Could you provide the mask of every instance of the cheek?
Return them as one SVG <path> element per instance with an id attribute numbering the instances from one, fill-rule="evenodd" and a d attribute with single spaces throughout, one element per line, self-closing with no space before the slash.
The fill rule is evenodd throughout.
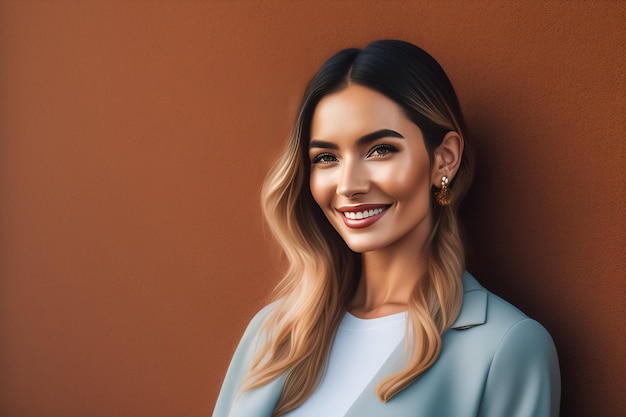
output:
<path id="1" fill-rule="evenodd" d="M 377 174 L 377 183 L 392 197 L 400 202 L 406 202 L 417 198 L 429 194 L 430 190 L 430 176 L 428 163 L 418 162 L 414 160 L 405 160 L 402 164 L 391 167 L 383 172 L 379 171 Z"/>
<path id="2" fill-rule="evenodd" d="M 323 210 L 327 208 L 332 198 L 332 193 L 329 185 L 329 181 L 322 174 L 315 170 L 312 170 L 309 181 L 310 190 L 314 200 Z"/>

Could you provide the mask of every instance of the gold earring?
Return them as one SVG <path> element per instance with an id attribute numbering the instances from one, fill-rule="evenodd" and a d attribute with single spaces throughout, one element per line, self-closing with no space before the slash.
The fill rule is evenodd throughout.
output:
<path id="1" fill-rule="evenodd" d="M 442 206 L 446 206 L 452 204 L 453 194 L 448 185 L 450 180 L 444 175 L 441 180 L 441 190 L 435 193 L 437 203 Z"/>

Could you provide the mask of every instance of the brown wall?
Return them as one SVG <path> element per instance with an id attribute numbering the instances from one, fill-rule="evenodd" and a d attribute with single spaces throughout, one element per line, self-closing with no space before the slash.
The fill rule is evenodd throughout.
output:
<path id="1" fill-rule="evenodd" d="M 423 46 L 441 62 L 457 88 L 477 148 L 478 168 L 474 192 L 465 205 L 471 271 L 487 286 L 545 324 L 555 338 L 563 370 L 563 416 L 625 416 L 625 246 L 624 137 L 626 2 L 526 2 L 352 1 L 348 2 L 224 1 L 17 1 L 0 1 L 0 415 L 10 417 L 49 416 L 209 416 L 233 348 L 250 316 L 261 306 L 280 272 L 277 255 L 262 224 L 258 202 L 260 183 L 287 134 L 304 84 L 322 60 L 338 49 L 385 37 L 402 38 Z"/>

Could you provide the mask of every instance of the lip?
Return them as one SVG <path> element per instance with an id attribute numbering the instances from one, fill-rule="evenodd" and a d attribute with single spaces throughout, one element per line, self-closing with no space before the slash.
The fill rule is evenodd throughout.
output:
<path id="1" fill-rule="evenodd" d="M 364 228 L 370 226 L 379 220 L 386 213 L 387 209 L 391 205 L 387 204 L 359 204 L 361 205 L 348 206 L 344 206 L 337 208 L 337 211 L 341 212 L 340 216 L 344 222 L 347 227 L 356 229 L 360 228 Z M 373 210 L 375 209 L 383 209 L 381 213 L 366 218 L 360 219 L 350 219 L 346 217 L 343 213 L 348 212 L 361 212 L 367 210 Z"/>

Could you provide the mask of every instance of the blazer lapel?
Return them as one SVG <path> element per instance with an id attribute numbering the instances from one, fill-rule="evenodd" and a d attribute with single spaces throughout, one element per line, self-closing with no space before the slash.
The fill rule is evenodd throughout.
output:
<path id="1" fill-rule="evenodd" d="M 406 338 L 403 338 L 392 353 L 359 396 L 348 410 L 344 417 L 357 417 L 387 415 L 392 415 L 396 417 L 404 416 L 393 401 L 386 403 L 382 403 L 378 398 L 376 394 L 376 388 L 379 382 L 386 377 L 402 369 L 405 365 L 405 348 Z"/>
<path id="2" fill-rule="evenodd" d="M 461 309 L 459 314 L 456 320 L 450 329 L 461 330 L 479 325 L 484 324 L 486 320 L 487 304 L 487 292 L 476 280 L 473 276 L 466 271 L 462 278 L 464 293 Z"/>

